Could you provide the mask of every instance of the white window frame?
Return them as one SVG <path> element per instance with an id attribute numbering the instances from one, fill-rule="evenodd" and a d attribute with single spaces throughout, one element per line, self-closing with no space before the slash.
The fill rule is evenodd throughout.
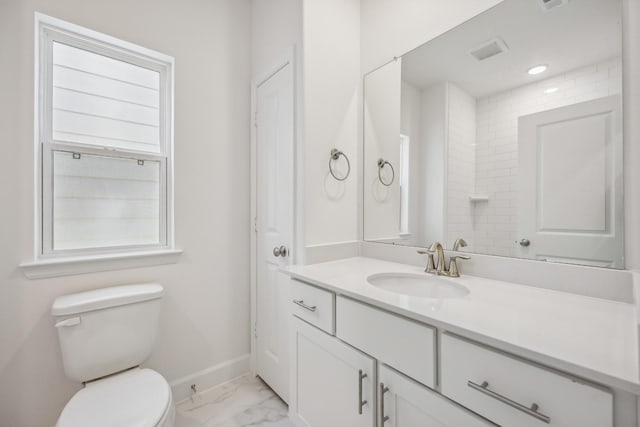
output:
<path id="1" fill-rule="evenodd" d="M 35 13 L 35 115 L 34 126 L 36 195 L 35 200 L 35 260 L 77 259 L 84 257 L 95 261 L 96 256 L 117 257 L 139 254 L 145 257 L 154 252 L 174 251 L 173 145 L 174 58 L 101 33 L 41 14 Z M 82 154 L 155 161 L 160 161 L 160 208 L 159 229 L 160 243 L 148 245 L 130 245 L 114 247 L 65 250 L 53 250 L 52 233 L 53 214 L 52 187 L 52 156 L 54 151 L 78 152 Z M 159 72 L 160 77 L 160 150 L 158 154 L 133 150 L 116 149 L 66 141 L 54 140 L 51 127 L 52 119 L 52 47 L 54 41 L 93 52 Z"/>

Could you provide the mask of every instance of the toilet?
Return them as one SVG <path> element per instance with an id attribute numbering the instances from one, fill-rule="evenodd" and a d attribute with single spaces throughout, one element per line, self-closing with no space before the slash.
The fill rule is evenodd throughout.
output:
<path id="1" fill-rule="evenodd" d="M 74 395 L 64 408 L 57 422 L 56 427 L 122 427 L 126 426 L 145 427 L 173 427 L 175 417 L 175 409 L 170 386 L 160 374 L 150 369 L 145 369 L 138 367 L 150 354 L 158 328 L 163 288 L 160 284 L 141 284 L 105 288 L 58 297 L 52 305 L 51 313 L 55 320 L 66 375 L 75 381 L 84 383 L 84 387 Z"/>

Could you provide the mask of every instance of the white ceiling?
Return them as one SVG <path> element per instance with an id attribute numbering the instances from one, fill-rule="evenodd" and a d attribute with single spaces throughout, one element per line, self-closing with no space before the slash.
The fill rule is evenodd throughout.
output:
<path id="1" fill-rule="evenodd" d="M 551 77 L 561 73 L 621 55 L 621 0 L 572 0 L 567 4 L 544 13 L 537 0 L 506 0 L 495 7 L 433 40 L 415 49 L 402 57 L 402 72 L 403 80 L 421 89 L 443 81 L 450 81 L 476 97 L 483 96 Z M 501 38 L 508 47 L 508 51 L 479 62 L 467 52 L 496 37 Z M 534 77 L 527 74 L 528 68 L 539 64 L 548 64 L 548 70 Z"/>

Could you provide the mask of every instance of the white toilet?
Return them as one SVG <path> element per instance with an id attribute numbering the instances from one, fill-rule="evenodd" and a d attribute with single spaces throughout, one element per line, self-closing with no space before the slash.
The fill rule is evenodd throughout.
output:
<path id="1" fill-rule="evenodd" d="M 163 289 L 159 284 L 141 284 L 106 288 L 59 297 L 53 303 L 52 312 L 56 322 L 66 376 L 84 384 L 84 388 L 75 394 L 64 408 L 57 422 L 57 427 L 172 427 L 175 419 L 175 410 L 170 386 L 160 374 L 150 369 L 139 369 L 139 364 L 149 357 L 157 332 Z"/>

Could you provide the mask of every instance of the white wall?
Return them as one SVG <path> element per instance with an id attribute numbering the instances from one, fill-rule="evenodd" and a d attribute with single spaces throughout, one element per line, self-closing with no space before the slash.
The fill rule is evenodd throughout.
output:
<path id="1" fill-rule="evenodd" d="M 249 158 L 250 5 L 246 0 L 191 0 L 183 2 L 168 0 L 111 1 L 83 0 L 5 0 L 0 3 L 0 114 L 4 164 L 0 171 L 0 400 L 0 424 L 4 427 L 39 427 L 53 425 L 62 407 L 79 386 L 65 378 L 56 335 L 49 313 L 51 302 L 58 295 L 109 285 L 139 282 L 160 282 L 166 290 L 161 328 L 156 348 L 147 364 L 172 380 L 247 354 L 249 350 L 249 271 L 247 264 L 249 245 Z M 185 251 L 178 264 L 38 280 L 26 280 L 17 265 L 33 257 L 33 14 L 35 10 L 172 55 L 176 58 L 175 105 L 175 146 L 176 244 Z"/>
<path id="2" fill-rule="evenodd" d="M 447 124 L 446 159 L 447 163 L 446 174 L 446 231 L 443 244 L 450 249 L 457 238 L 464 237 L 468 245 L 473 249 L 473 217 L 474 207 L 469 200 L 469 196 L 473 194 L 475 185 L 476 151 L 476 100 L 462 89 L 449 82 L 447 86 L 447 104 L 446 108 Z"/>
<path id="3" fill-rule="evenodd" d="M 393 61 L 380 68 L 366 77 L 365 82 L 366 97 L 364 101 L 364 136 L 368 143 L 364 156 L 364 208 L 367 215 L 364 219 L 364 235 L 367 240 L 393 240 L 398 238 L 400 213 L 399 160 L 400 123 L 401 85 L 401 61 Z M 380 158 L 388 161 L 392 166 L 385 165 L 379 173 L 388 185 L 383 185 L 378 174 L 379 170 L 377 162 Z M 392 167 L 396 176 L 390 171 Z"/>
<path id="4" fill-rule="evenodd" d="M 422 241 L 421 237 L 424 232 L 424 219 L 426 214 L 424 207 L 424 196 L 421 184 L 425 178 L 426 169 L 422 165 L 424 143 L 421 133 L 421 119 L 422 115 L 421 90 L 403 80 L 401 87 L 401 122 L 400 127 L 401 133 L 409 138 L 409 225 L 408 230 L 410 235 L 403 238 L 403 244 L 415 245 Z"/>
<path id="5" fill-rule="evenodd" d="M 446 118 L 447 92 L 445 83 L 432 86 L 421 91 L 422 120 L 421 137 L 421 166 L 424 170 L 421 200 L 423 204 L 421 211 L 425 213 L 423 234 L 420 240 L 421 242 L 442 242 L 444 238 L 445 220 L 445 183 L 444 179 L 446 171 L 445 163 L 446 157 L 446 141 L 447 137 Z"/>
<path id="6" fill-rule="evenodd" d="M 475 233 L 475 250 L 481 253 L 510 256 L 519 256 L 518 248 L 515 243 L 521 236 L 517 236 L 518 162 L 518 118 L 521 116 L 607 96 L 621 93 L 621 62 L 619 58 L 587 66 L 527 85 L 481 98 L 477 101 L 476 193 L 489 196 L 489 201 L 476 203 L 474 215 Z M 559 88 L 557 92 L 547 95 L 544 90 L 551 87 Z"/>
<path id="7" fill-rule="evenodd" d="M 360 62 L 360 0 L 305 0 L 303 6 L 303 13 L 304 133 L 304 239 L 306 246 L 357 240 L 360 234 L 358 207 L 360 197 L 358 185 L 359 169 L 359 146 L 362 112 Z M 331 148 L 341 149 L 351 159 L 351 176 L 341 183 L 333 179 L 327 167 Z"/>
<path id="8" fill-rule="evenodd" d="M 302 0 L 251 0 L 252 31 L 251 38 L 251 59 L 252 77 L 257 78 L 273 67 L 284 55 L 289 53 L 295 48 L 297 57 L 300 61 L 297 72 L 301 73 L 302 23 Z"/>

